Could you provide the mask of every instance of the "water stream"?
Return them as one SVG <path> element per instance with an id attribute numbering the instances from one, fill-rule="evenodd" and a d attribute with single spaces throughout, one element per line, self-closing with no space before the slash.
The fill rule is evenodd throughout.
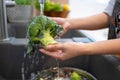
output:
<path id="1" fill-rule="evenodd" d="M 56 59 L 56 67 L 58 67 L 57 72 L 57 79 L 55 80 L 59 80 L 60 76 L 60 71 L 59 67 L 60 67 L 59 61 L 60 60 Z M 62 37 L 58 37 L 58 42 L 63 42 L 61 38 Z"/>
<path id="2" fill-rule="evenodd" d="M 44 15 L 44 4 L 41 4 L 40 2 L 40 15 Z"/>
<path id="3" fill-rule="evenodd" d="M 33 55 L 28 54 L 27 55 L 25 50 L 24 57 L 24 61 L 23 61 L 21 70 L 22 76 L 22 80 L 27 80 L 28 79 L 32 80 L 32 77 L 33 79 L 36 75 L 40 74 L 40 71 L 46 69 L 44 67 L 45 59 L 45 55 L 40 53 L 39 50 L 42 46 L 39 44 L 35 44 L 34 49 L 35 47 L 35 51 L 31 54 Z M 44 15 L 44 4 L 40 4 L 40 8 L 41 6 L 40 11 L 40 15 Z M 56 67 L 59 67 L 59 60 L 56 59 Z M 58 68 L 57 75 L 57 76 L 59 80 L 59 75 L 60 71 Z M 28 40 L 28 35 L 27 33 L 26 40 Z M 59 42 L 61 40 L 59 37 Z"/>

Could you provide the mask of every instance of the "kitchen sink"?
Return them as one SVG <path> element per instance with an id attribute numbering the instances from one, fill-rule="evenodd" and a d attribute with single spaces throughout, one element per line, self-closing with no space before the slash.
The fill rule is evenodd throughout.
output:
<path id="1" fill-rule="evenodd" d="M 12 23 L 8 24 L 8 33 L 10 37 L 21 38 L 25 38 L 26 36 L 27 27 L 29 23 L 25 23 L 21 22 L 23 23 Z M 66 38 L 79 37 L 84 37 L 84 35 L 76 30 L 72 30 L 68 31 L 64 36 L 63 34 L 62 38 Z"/>
<path id="2" fill-rule="evenodd" d="M 31 76 L 31 74 L 29 74 L 34 72 L 37 73 L 37 71 L 42 71 L 40 70 L 46 69 L 57 66 L 56 59 L 53 58 L 46 55 L 43 55 L 40 51 L 40 54 L 38 54 L 39 58 L 39 63 L 31 67 L 29 59 L 25 58 L 27 59 L 24 58 L 26 50 L 27 43 L 28 41 L 26 38 L 26 29 L 28 25 L 28 23 L 12 23 L 8 25 L 8 30 L 10 38 L 10 41 L 4 42 L 0 42 L 0 76 L 1 74 L 0 80 L 22 80 L 23 76 L 22 77 L 23 71 L 22 73 L 22 68 L 23 62 L 25 67 L 26 65 L 32 69 L 28 69 L 29 73 L 25 75 L 27 76 L 27 78 Z M 120 75 L 119 66 L 119 62 L 117 63 L 115 62 L 119 60 L 119 59 L 115 61 L 114 59 L 114 62 L 111 58 L 117 59 L 113 56 L 101 55 L 90 55 L 86 56 L 80 56 L 64 61 L 57 60 L 59 61 L 59 66 L 62 67 L 71 67 L 81 69 L 86 71 L 90 73 L 95 76 L 98 80 L 120 80 L 120 78 L 119 73 Z M 92 38 L 89 38 L 84 35 L 84 34 L 77 30 L 69 30 L 65 35 L 61 37 L 61 41 L 64 42 L 85 42 L 83 43 L 93 42 Z M 45 59 L 41 60 L 42 57 L 40 56 L 44 56 L 44 58 Z"/>
<path id="3" fill-rule="evenodd" d="M 0 45 L 0 53 L 1 51 L 0 62 L 1 66 L 0 67 L 0 75 L 4 78 L 8 80 L 18 80 L 22 78 L 22 73 L 21 71 L 23 62 L 25 61 L 27 62 L 26 65 L 29 61 L 30 60 L 25 60 L 24 57 L 26 50 L 26 48 L 28 40 L 26 38 L 26 31 L 28 24 L 29 23 L 10 23 L 12 24 L 8 24 L 8 33 L 10 37 L 10 40 L 5 42 L 1 42 Z M 52 67 L 55 67 L 56 65 L 56 61 L 55 59 L 45 55 L 45 57 L 44 62 L 41 63 L 40 61 L 37 66 L 38 66 L 36 70 L 36 67 L 35 65 L 35 68 L 33 68 L 32 72 L 36 72 L 36 71 Z M 82 37 L 81 42 L 82 40 L 83 42 L 86 38 L 83 37 L 83 35 L 78 32 L 74 30 L 72 30 L 70 31 L 63 36 L 61 37 L 62 43 L 63 41 L 66 42 L 70 41 L 73 42 L 73 40 L 76 41 L 74 40 L 78 41 L 78 38 L 81 37 Z M 78 67 L 83 65 L 77 65 L 73 66 L 73 64 L 78 64 L 80 62 L 84 62 L 85 64 L 85 60 L 82 60 L 85 58 L 74 58 L 74 59 L 66 61 L 62 61 L 62 63 L 60 60 L 60 66 Z M 74 39 L 71 38 L 74 36 Z M 83 41 L 83 39 L 83 38 L 85 39 Z M 90 41 L 89 38 L 88 41 Z M 42 54 L 38 55 L 41 56 L 41 55 Z M 84 66 L 83 68 L 85 68 Z"/>

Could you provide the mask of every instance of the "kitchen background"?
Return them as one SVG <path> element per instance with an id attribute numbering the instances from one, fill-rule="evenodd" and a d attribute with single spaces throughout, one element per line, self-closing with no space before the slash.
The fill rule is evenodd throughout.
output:
<path id="1" fill-rule="evenodd" d="M 96 14 L 102 12 L 107 5 L 110 0 L 65 0 L 63 1 L 59 0 L 55 0 L 53 1 L 58 1 L 66 4 L 67 2 L 70 7 L 70 11 L 68 15 L 68 17 L 73 18 L 81 17 L 85 17 Z M 96 30 L 92 31 L 84 30 L 80 30 L 80 32 L 81 32 L 86 35 L 86 36 L 91 38 L 96 41 L 106 40 L 107 38 L 108 33 L 108 29 L 103 29 L 101 30 Z M 12 0 L 8 0 L 6 1 L 10 1 Z"/>
<path id="2" fill-rule="evenodd" d="M 72 0 L 63 0 L 65 1 L 59 0 L 53 0 L 57 2 L 58 2 L 58 1 L 62 3 L 65 3 L 66 4 L 67 2 L 70 8 L 70 11 L 68 15 L 68 17 L 72 18 L 81 17 L 85 17 L 96 14 L 102 12 L 107 5 L 109 1 L 110 0 L 74 0 L 76 1 Z M 81 32 L 87 36 L 92 38 L 96 41 L 106 40 L 107 39 L 108 29 L 104 29 L 100 30 L 91 31 L 85 30 L 80 30 L 80 32 Z M 12 0 L 8 0 L 6 1 L 10 1 Z M 12 13 L 13 15 L 13 10 Z M 30 13 L 29 14 L 30 16 Z M 12 17 L 13 19 L 13 16 Z"/>

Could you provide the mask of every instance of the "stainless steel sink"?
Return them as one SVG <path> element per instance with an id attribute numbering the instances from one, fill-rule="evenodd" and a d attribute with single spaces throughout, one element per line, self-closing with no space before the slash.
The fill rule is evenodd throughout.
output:
<path id="1" fill-rule="evenodd" d="M 26 36 L 27 27 L 29 23 L 9 23 L 8 26 L 8 32 L 9 36 L 17 38 L 25 38 Z M 63 34 L 62 38 L 66 38 L 79 37 L 85 37 L 83 34 L 76 30 L 72 30 L 68 31 L 64 36 Z"/>
<path id="2" fill-rule="evenodd" d="M 21 38 L 26 38 L 26 35 L 28 23 L 12 23 L 8 24 L 8 34 L 10 37 Z"/>

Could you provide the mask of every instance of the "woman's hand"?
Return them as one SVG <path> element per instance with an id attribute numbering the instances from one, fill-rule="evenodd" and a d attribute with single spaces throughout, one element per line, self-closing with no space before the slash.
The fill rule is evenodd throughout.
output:
<path id="1" fill-rule="evenodd" d="M 85 44 L 83 43 L 67 42 L 69 43 L 61 43 L 53 44 L 48 46 L 47 49 L 40 49 L 41 52 L 52 57 L 62 60 L 70 59 L 70 58 L 78 56 L 84 54 L 85 46 Z"/>
<path id="2" fill-rule="evenodd" d="M 50 18 L 55 21 L 62 26 L 63 26 L 64 31 L 63 32 L 60 36 L 61 36 L 67 32 L 70 28 L 71 24 L 68 22 L 66 18 L 53 17 Z"/>

